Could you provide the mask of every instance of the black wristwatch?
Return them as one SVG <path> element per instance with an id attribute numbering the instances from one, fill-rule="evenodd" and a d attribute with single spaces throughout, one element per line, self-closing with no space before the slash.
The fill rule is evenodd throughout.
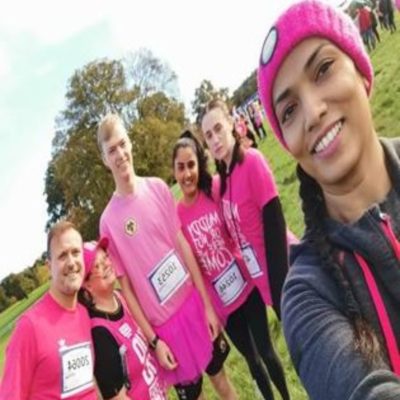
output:
<path id="1" fill-rule="evenodd" d="M 160 339 L 158 335 L 156 334 L 153 339 L 149 341 L 149 348 L 154 351 L 156 348 L 157 344 L 159 340 Z"/>

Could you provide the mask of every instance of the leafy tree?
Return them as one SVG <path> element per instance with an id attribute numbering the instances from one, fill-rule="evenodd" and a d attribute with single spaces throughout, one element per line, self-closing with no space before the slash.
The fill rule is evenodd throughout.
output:
<path id="1" fill-rule="evenodd" d="M 200 85 L 195 91 L 195 97 L 192 103 L 192 111 L 195 118 L 196 123 L 200 124 L 200 120 L 205 108 L 206 104 L 211 100 L 218 98 L 228 102 L 229 104 L 229 92 L 228 88 L 224 88 L 218 89 L 214 87 L 212 83 L 208 80 L 203 80 Z"/>
<path id="2" fill-rule="evenodd" d="M 41 256 L 37 258 L 33 264 L 32 268 L 34 269 L 39 267 L 45 264 L 47 259 L 47 251 L 44 251 L 41 255 Z"/>
<path id="3" fill-rule="evenodd" d="M 96 136 L 97 123 L 102 116 L 109 112 L 119 113 L 125 120 L 129 120 L 131 116 L 129 107 L 138 95 L 138 90 L 127 88 L 123 65 L 120 61 L 110 60 L 101 60 L 87 64 L 82 70 L 76 71 L 70 80 L 66 95 L 67 103 L 66 109 L 62 111 L 56 121 L 57 128 L 53 144 L 53 157 L 48 166 L 45 180 L 49 219 L 46 227 L 65 216 L 75 223 L 85 239 L 91 239 L 97 237 L 97 228 L 100 211 L 105 204 L 106 198 L 112 191 L 112 185 L 107 173 L 103 166 L 97 149 Z"/>
<path id="4" fill-rule="evenodd" d="M 41 286 L 41 285 L 49 280 L 50 275 L 48 265 L 46 264 L 47 258 L 47 251 L 43 252 L 41 256 L 36 259 L 34 263 L 30 269 L 35 276 L 38 283 L 37 286 Z"/>
<path id="5" fill-rule="evenodd" d="M 1 285 L 3 288 L 5 292 L 7 297 L 10 298 L 15 297 L 18 301 L 27 297 L 27 293 L 25 291 L 23 287 L 24 283 L 21 287 L 21 280 L 19 276 L 13 273 L 12 273 L 5 278 L 4 278 Z"/>
<path id="6" fill-rule="evenodd" d="M 61 154 L 56 158 L 55 171 L 59 185 L 62 189 L 62 195 L 65 202 L 65 212 L 64 216 L 73 221 L 85 240 L 93 239 L 97 237 L 97 227 L 100 214 L 105 205 L 107 200 L 113 189 L 113 184 L 108 172 L 103 165 L 97 147 L 95 136 L 95 127 L 93 130 L 87 131 L 82 130 L 69 138 L 68 144 Z"/>
<path id="7" fill-rule="evenodd" d="M 168 64 L 155 57 L 149 49 L 141 48 L 137 52 L 129 54 L 125 59 L 124 63 L 128 79 L 139 92 L 141 99 L 157 92 L 163 92 L 169 97 L 178 98 L 179 92 L 176 73 L 170 68 Z"/>
<path id="8" fill-rule="evenodd" d="M 56 167 L 59 156 L 55 155 L 49 163 L 46 171 L 45 178 L 45 191 L 47 203 L 47 211 L 49 218 L 46 225 L 47 229 L 54 223 L 67 214 L 67 207 L 64 196 L 63 185 L 56 173 Z"/>
<path id="9" fill-rule="evenodd" d="M 10 304 L 10 301 L 5 292 L 4 288 L 1 285 L 0 287 L 0 312 L 4 311 Z"/>
<path id="10" fill-rule="evenodd" d="M 18 283 L 20 287 L 25 294 L 25 297 L 34 290 L 37 286 L 33 279 L 25 274 L 24 273 L 20 273 L 19 275 L 18 273 Z"/>
<path id="11" fill-rule="evenodd" d="M 171 183 L 172 155 L 172 147 L 182 130 L 182 126 L 175 121 L 170 121 L 162 124 L 159 119 L 152 117 L 148 117 L 140 121 L 135 124 L 132 131 L 134 136 L 133 147 L 135 170 L 138 175 L 147 175 L 158 176 Z"/>
<path id="12" fill-rule="evenodd" d="M 163 92 L 159 92 L 143 99 L 138 106 L 139 114 L 140 118 L 133 124 L 131 131 L 131 138 L 132 136 L 135 170 L 140 175 L 149 175 L 159 176 L 171 184 L 171 162 L 172 148 L 179 136 L 186 121 L 185 117 L 183 104 L 168 98 Z"/>
<path id="13" fill-rule="evenodd" d="M 69 83 L 66 94 L 67 106 L 60 114 L 56 121 L 56 133 L 53 142 L 53 156 L 46 172 L 46 190 L 49 218 L 47 226 L 65 217 L 74 222 L 86 241 L 98 237 L 98 220 L 114 188 L 111 176 L 102 163 L 96 141 L 97 122 L 108 112 L 115 112 L 122 116 L 134 145 L 136 170 L 143 175 L 157 175 L 167 179 L 170 162 L 164 165 L 167 159 L 166 143 L 171 143 L 180 132 L 185 121 L 183 105 L 158 89 L 176 85 L 176 75 L 150 53 L 141 52 L 130 65 L 127 61 L 101 60 L 92 62 L 75 72 Z"/>
<path id="14" fill-rule="evenodd" d="M 89 63 L 81 70 L 76 71 L 70 80 L 66 95 L 67 104 L 66 108 L 56 119 L 56 133 L 53 142 L 53 152 L 56 154 L 64 149 L 70 137 L 81 133 L 82 130 L 92 132 L 96 129 L 99 118 L 110 112 L 114 112 L 120 114 L 125 120 L 130 119 L 129 107 L 139 95 L 138 90 L 134 89 L 129 90 L 127 87 L 125 74 L 122 62 L 115 60 L 104 59 L 95 61 Z"/>
<path id="15" fill-rule="evenodd" d="M 239 88 L 235 90 L 232 97 L 232 101 L 235 106 L 239 106 L 255 93 L 257 92 L 257 80 L 256 71 L 257 70 L 253 71 L 249 77 L 248 76 L 239 87 Z"/>
<path id="16" fill-rule="evenodd" d="M 138 110 L 139 120 L 142 120 L 148 117 L 152 117 L 157 118 L 161 121 L 165 122 L 170 121 L 174 121 L 182 125 L 187 122 L 185 118 L 185 112 L 183 104 L 175 100 L 168 97 L 165 93 L 161 92 L 157 92 L 153 94 L 143 98 L 137 105 Z"/>
<path id="17" fill-rule="evenodd" d="M 28 267 L 18 274 L 32 281 L 34 286 L 32 290 L 40 285 L 39 280 L 36 274 L 36 271 L 34 267 Z"/>
<path id="18" fill-rule="evenodd" d="M 35 274 L 38 280 L 39 284 L 38 286 L 40 286 L 42 285 L 49 280 L 50 276 L 50 274 L 48 266 L 44 264 L 40 265 L 38 265 L 35 267 Z"/>

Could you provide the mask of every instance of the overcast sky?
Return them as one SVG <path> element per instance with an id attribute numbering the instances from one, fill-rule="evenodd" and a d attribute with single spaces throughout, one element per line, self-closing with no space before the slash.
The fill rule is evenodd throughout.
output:
<path id="1" fill-rule="evenodd" d="M 144 47 L 150 49 L 155 56 L 167 62 L 177 74 L 181 99 L 189 109 L 195 90 L 203 79 L 209 79 L 217 87 L 228 87 L 232 91 L 256 68 L 263 40 L 278 12 L 294 0 L 250 0 L 234 2 L 226 0 L 156 0 L 111 1 L 95 0 L 46 1 L 14 0 L 2 4 L 0 19 L 0 218 L 2 225 L 0 232 L 0 280 L 11 272 L 18 272 L 33 263 L 45 249 L 46 200 L 43 194 L 45 170 L 50 157 L 55 117 L 65 106 L 64 97 L 69 79 L 75 70 L 98 58 L 119 58 L 128 52 Z"/>

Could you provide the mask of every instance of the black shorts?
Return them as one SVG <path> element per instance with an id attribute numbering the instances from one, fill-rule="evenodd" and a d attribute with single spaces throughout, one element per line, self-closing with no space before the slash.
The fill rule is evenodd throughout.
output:
<path id="1" fill-rule="evenodd" d="M 230 351 L 230 346 L 228 342 L 223 333 L 220 333 L 213 343 L 213 349 L 212 358 L 206 369 L 206 373 L 210 376 L 214 376 L 218 374 L 221 370 L 228 355 Z M 175 385 L 175 387 L 179 400 L 196 400 L 200 396 L 202 389 L 202 382 L 203 380 L 201 376 L 197 381 L 185 385 L 179 384 Z"/>

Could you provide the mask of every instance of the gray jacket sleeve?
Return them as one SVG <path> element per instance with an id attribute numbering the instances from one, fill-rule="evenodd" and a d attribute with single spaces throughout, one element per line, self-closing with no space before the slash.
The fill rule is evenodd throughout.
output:
<path id="1" fill-rule="evenodd" d="M 354 348 L 352 327 L 349 321 L 342 311 L 344 307 L 340 290 L 327 271 L 320 266 L 316 257 L 312 256 L 300 256 L 289 270 L 288 277 L 284 286 L 282 301 L 282 317 L 284 333 L 294 365 L 307 392 L 312 400 L 389 400 L 400 399 L 400 380 L 385 363 L 370 366 Z"/>

